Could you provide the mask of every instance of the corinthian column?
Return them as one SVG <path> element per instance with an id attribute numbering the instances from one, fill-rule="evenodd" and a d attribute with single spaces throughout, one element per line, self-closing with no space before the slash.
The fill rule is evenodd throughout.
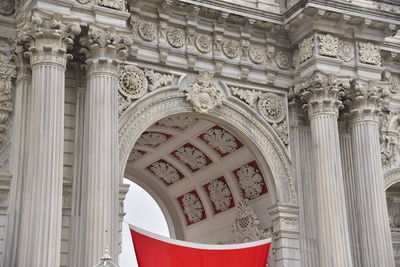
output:
<path id="1" fill-rule="evenodd" d="M 356 190 L 356 196 L 353 197 L 358 209 L 358 220 L 362 266 L 365 267 L 374 267 L 378 266 L 395 267 L 389 223 L 380 152 L 379 131 L 379 120 L 378 115 L 380 112 L 379 105 L 382 101 L 382 97 L 389 94 L 389 89 L 384 90 L 375 82 L 367 82 L 360 80 L 354 80 L 348 95 L 351 114 L 351 130 L 354 168 L 354 183 Z"/>
<path id="2" fill-rule="evenodd" d="M 27 120 L 26 143 L 27 147 L 26 162 L 24 169 L 24 179 L 22 200 L 21 232 L 19 239 L 17 266 L 21 267 L 30 266 L 54 267 L 60 265 L 61 225 L 62 203 L 64 123 L 64 86 L 66 62 L 69 57 L 66 52 L 67 48 L 73 43 L 72 38 L 81 31 L 79 25 L 65 25 L 55 17 L 47 19 L 35 13 L 30 22 L 26 23 L 19 35 L 19 41 L 24 47 L 29 46 L 29 52 L 32 75 L 32 84 L 27 100 Z"/>
<path id="3" fill-rule="evenodd" d="M 337 125 L 338 110 L 341 105 L 339 98 L 341 95 L 341 90 L 346 85 L 337 81 L 333 75 L 326 77 L 319 73 L 315 73 L 308 81 L 301 85 L 300 94 L 302 100 L 306 102 L 304 106 L 308 112 L 311 128 L 312 148 L 313 154 L 315 186 L 315 191 L 311 192 L 309 197 L 315 201 L 317 209 L 316 214 L 320 266 L 350 267 L 353 266 L 352 262 L 347 222 L 346 213 L 345 198 L 339 147 L 338 124 Z"/>
<path id="4" fill-rule="evenodd" d="M 81 44 L 86 48 L 82 50 L 86 55 L 87 73 L 87 91 L 85 99 L 85 104 L 84 163 L 85 173 L 83 177 L 86 191 L 86 199 L 81 200 L 87 204 L 84 211 L 85 237 L 85 245 L 84 266 L 94 266 L 102 256 L 104 249 L 108 247 L 113 258 L 117 258 L 118 237 L 117 216 L 118 210 L 116 206 L 118 199 L 118 189 L 119 183 L 118 166 L 118 84 L 117 69 L 118 65 L 117 56 L 126 46 L 122 44 L 124 40 L 112 28 L 102 29 L 91 26 L 87 37 L 81 39 Z"/>

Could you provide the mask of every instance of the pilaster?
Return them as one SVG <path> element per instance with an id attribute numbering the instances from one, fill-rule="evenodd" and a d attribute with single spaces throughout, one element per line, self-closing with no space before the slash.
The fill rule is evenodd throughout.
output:
<path id="1" fill-rule="evenodd" d="M 359 245 L 361 252 L 362 267 L 383 266 L 394 267 L 394 260 L 388 214 L 384 184 L 379 137 L 379 121 L 380 105 L 383 101 L 383 97 L 389 95 L 388 84 L 358 79 L 352 81 L 352 85 L 347 96 L 347 102 L 349 106 L 351 118 L 351 130 L 354 168 L 354 184 L 356 194 L 352 201 L 355 201 L 358 211 L 358 227 Z"/>
<path id="2" fill-rule="evenodd" d="M 348 82 L 341 82 L 333 75 L 325 75 L 319 72 L 316 72 L 304 82 L 296 87 L 295 90 L 304 104 L 303 108 L 307 110 L 310 122 L 311 130 L 312 154 L 315 170 L 315 191 L 311 192 L 311 197 L 316 203 L 316 211 L 318 250 L 321 266 L 338 266 L 348 267 L 353 266 L 351 254 L 347 221 L 342 169 L 340 158 L 338 127 L 337 121 L 339 109 L 342 105 L 340 98 L 343 94 L 343 89 L 349 86 Z"/>
<path id="3" fill-rule="evenodd" d="M 85 252 L 83 266 L 93 266 L 101 256 L 105 248 L 109 246 L 112 257 L 117 259 L 118 249 L 118 234 L 119 211 L 117 207 L 119 198 L 118 153 L 118 62 L 117 57 L 126 55 L 125 50 L 130 38 L 123 38 L 112 28 L 100 28 L 91 25 L 87 36 L 83 37 L 80 41 L 84 47 L 81 51 L 86 55 L 87 79 L 87 90 L 85 98 L 85 111 L 84 152 L 83 157 L 85 186 L 86 196 L 83 202 L 87 204 L 84 208 L 85 242 Z"/>
<path id="4" fill-rule="evenodd" d="M 30 57 L 30 61 L 32 72 L 32 86 L 27 98 L 27 105 L 26 158 L 23 169 L 24 177 L 21 212 L 21 229 L 18 242 L 17 266 L 42 266 L 51 267 L 60 265 L 61 225 L 62 202 L 63 166 L 64 116 L 64 90 L 66 61 L 71 57 L 67 54 L 67 49 L 72 46 L 74 35 L 80 33 L 80 27 L 76 24 L 67 25 L 62 22 L 61 17 L 56 15 L 48 17 L 35 13 L 22 27 L 18 34 L 18 44 L 29 49 L 25 54 Z"/>

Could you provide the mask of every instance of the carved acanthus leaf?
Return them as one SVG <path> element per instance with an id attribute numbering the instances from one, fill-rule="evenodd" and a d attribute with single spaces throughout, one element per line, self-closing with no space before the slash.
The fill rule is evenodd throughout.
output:
<path id="1" fill-rule="evenodd" d="M 254 108 L 256 107 L 256 103 L 258 99 L 261 95 L 261 93 L 260 91 L 247 89 L 243 89 L 236 87 L 231 87 L 233 95 L 238 97 L 242 100 L 243 100 L 252 107 Z"/>
<path id="2" fill-rule="evenodd" d="M 153 71 L 155 70 L 151 70 L 145 69 L 145 74 L 148 79 L 149 79 L 150 83 L 149 90 L 152 91 L 153 91 L 161 87 L 163 87 L 171 84 L 174 78 L 174 75 L 170 74 L 163 74 L 156 72 Z"/>
<path id="3" fill-rule="evenodd" d="M 331 57 L 335 57 L 338 55 L 339 49 L 339 39 L 329 34 L 321 34 L 318 36 L 320 41 L 319 44 L 319 54 L 322 55 Z"/>
<path id="4" fill-rule="evenodd" d="M 293 54 L 293 58 L 292 59 L 293 63 L 293 67 L 296 69 L 298 68 L 300 64 L 306 61 L 313 56 L 314 50 L 314 36 L 310 36 L 310 37 L 303 39 L 298 48 Z"/>
<path id="5" fill-rule="evenodd" d="M 377 65 L 381 65 L 381 58 L 380 49 L 377 45 L 370 43 L 359 42 L 359 58 L 360 62 L 368 64 Z"/>

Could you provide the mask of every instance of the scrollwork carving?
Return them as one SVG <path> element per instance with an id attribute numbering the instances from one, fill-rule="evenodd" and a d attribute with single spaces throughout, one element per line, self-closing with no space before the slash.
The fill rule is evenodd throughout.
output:
<path id="1" fill-rule="evenodd" d="M 256 106 L 256 103 L 258 99 L 261 95 L 261 92 L 256 90 L 244 89 L 239 88 L 235 87 L 231 87 L 233 95 L 238 97 L 242 100 L 246 102 L 248 104 L 253 108 L 257 107 Z"/>

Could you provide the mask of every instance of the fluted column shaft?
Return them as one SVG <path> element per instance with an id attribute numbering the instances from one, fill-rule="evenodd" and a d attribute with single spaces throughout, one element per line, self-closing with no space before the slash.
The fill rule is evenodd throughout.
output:
<path id="1" fill-rule="evenodd" d="M 19 245 L 20 254 L 18 266 L 41 266 L 52 267 L 60 265 L 61 228 L 62 202 L 63 162 L 64 122 L 65 54 L 56 52 L 42 50 L 40 55 L 31 57 L 32 77 L 32 86 L 28 101 L 28 126 L 26 139 L 28 147 L 24 186 L 23 191 L 27 194 L 23 197 L 22 210 L 22 231 Z"/>
<path id="2" fill-rule="evenodd" d="M 338 99 L 340 95 L 339 84 L 334 77 L 329 76 L 328 79 L 318 73 L 304 84 L 301 92 L 301 96 L 308 111 L 311 129 L 312 150 L 315 172 L 315 191 L 311 192 L 312 196 L 309 196 L 316 202 L 316 215 L 318 239 L 318 246 L 320 266 L 350 267 L 353 266 L 352 262 L 347 221 L 344 190 L 340 152 L 337 118 L 338 116 L 338 109 L 341 103 Z"/>
<path id="3" fill-rule="evenodd" d="M 117 138 L 118 112 L 118 106 L 117 99 L 118 87 L 117 70 L 113 60 L 109 58 L 104 59 L 89 59 L 87 62 L 88 66 L 87 83 L 87 91 L 85 99 L 85 134 L 84 165 L 86 169 L 86 185 L 87 191 L 86 198 L 85 223 L 86 227 L 85 234 L 85 245 L 86 251 L 84 266 L 92 266 L 97 263 L 103 254 L 105 248 L 108 247 L 114 259 L 117 257 L 117 247 L 116 243 L 117 233 L 115 213 L 115 204 L 118 198 L 117 190 L 118 188 L 118 142 Z"/>
<path id="4" fill-rule="evenodd" d="M 374 91 L 375 85 L 365 85 L 355 82 L 351 97 L 353 101 L 351 108 L 352 121 L 351 122 L 351 131 L 354 167 L 354 182 L 356 190 L 356 195 L 354 199 L 358 207 L 359 245 L 361 251 L 362 267 L 374 267 L 378 266 L 393 267 L 395 266 L 389 222 L 380 152 L 379 131 L 379 120 L 378 115 L 380 111 L 378 107 L 379 102 L 382 95 L 379 91 Z"/>

